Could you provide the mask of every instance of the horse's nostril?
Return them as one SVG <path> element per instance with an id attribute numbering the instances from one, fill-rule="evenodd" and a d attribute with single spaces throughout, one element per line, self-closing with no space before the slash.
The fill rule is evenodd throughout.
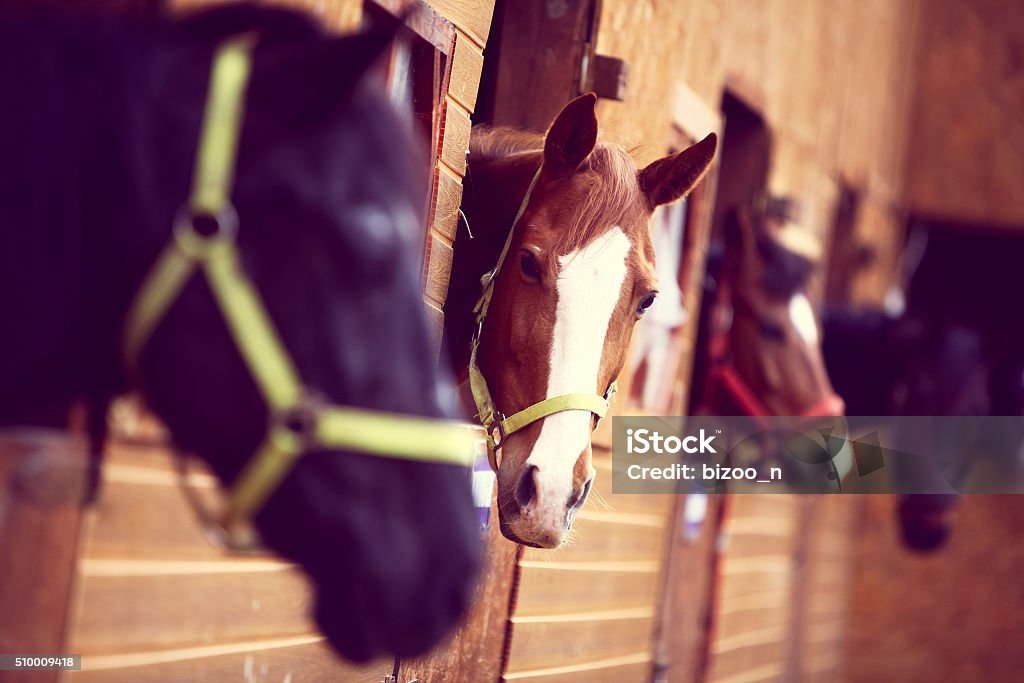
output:
<path id="1" fill-rule="evenodd" d="M 568 509 L 573 512 L 578 511 L 584 504 L 590 492 L 593 478 L 589 478 L 579 493 L 574 492 L 568 502 Z"/>
<path id="2" fill-rule="evenodd" d="M 532 465 L 526 468 L 521 475 L 515 490 L 515 499 L 521 510 L 526 508 L 534 501 L 536 494 L 536 485 L 535 476 L 537 472 L 537 467 Z"/>

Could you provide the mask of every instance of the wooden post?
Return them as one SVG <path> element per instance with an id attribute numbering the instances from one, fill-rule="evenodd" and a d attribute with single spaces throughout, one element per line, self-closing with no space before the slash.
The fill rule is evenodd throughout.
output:
<path id="1" fill-rule="evenodd" d="M 26 430 L 0 432 L 0 592 L 0 652 L 8 654 L 58 654 L 63 652 L 67 625 L 67 616 L 76 564 L 81 513 L 80 507 L 85 489 L 86 447 L 84 438 L 57 430 Z M 58 680 L 60 671 L 33 671 L 29 672 L 0 672 L 0 681 L 50 683 Z"/>

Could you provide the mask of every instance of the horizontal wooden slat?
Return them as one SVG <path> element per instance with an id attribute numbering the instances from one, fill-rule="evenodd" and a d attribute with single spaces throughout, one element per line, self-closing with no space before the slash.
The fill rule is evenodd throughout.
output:
<path id="1" fill-rule="evenodd" d="M 768 571 L 763 572 L 739 574 L 721 580 L 721 600 L 741 599 L 747 596 L 776 591 L 789 592 L 791 588 L 792 578 L 790 572 Z"/>
<path id="2" fill-rule="evenodd" d="M 430 235 L 431 245 L 429 251 L 429 258 L 426 275 L 425 294 L 434 303 L 439 306 L 443 304 L 446 298 L 453 257 L 453 248 L 436 237 Z"/>
<path id="3" fill-rule="evenodd" d="M 306 580 L 297 569 L 278 571 L 202 574 L 166 574 L 126 576 L 86 576 L 82 579 L 78 627 L 72 641 L 72 650 L 92 655 L 189 646 L 310 633 L 316 629 L 309 617 L 312 599 Z"/>
<path id="4" fill-rule="evenodd" d="M 741 636 L 753 632 L 762 632 L 768 629 L 780 628 L 784 629 L 789 621 L 789 605 L 784 605 L 778 608 L 770 608 L 733 612 L 726 614 L 720 613 L 716 625 L 716 638 L 720 640 L 728 640 L 734 636 Z"/>
<path id="5" fill-rule="evenodd" d="M 598 659 L 617 657 L 647 651 L 652 647 L 653 617 L 642 619 L 597 620 L 585 622 L 515 623 L 513 630 L 512 646 L 507 670 L 509 674 L 540 669 L 577 665 Z"/>
<path id="6" fill-rule="evenodd" d="M 747 668 L 737 673 L 726 675 L 714 676 L 711 680 L 715 683 L 759 683 L 767 681 L 775 681 L 780 680 L 784 671 L 784 665 L 781 661 L 777 661 L 766 664 L 763 663 L 757 666 L 751 668 Z"/>
<path id="7" fill-rule="evenodd" d="M 790 594 L 788 590 L 776 590 L 766 592 L 735 597 L 721 600 L 717 612 L 722 615 L 764 609 L 779 609 L 789 604 Z"/>
<path id="8" fill-rule="evenodd" d="M 730 534 L 727 538 L 726 552 L 730 558 L 740 559 L 755 556 L 763 556 L 775 554 L 789 554 L 795 546 L 796 538 L 792 536 L 772 536 L 757 534 Z"/>
<path id="9" fill-rule="evenodd" d="M 504 676 L 505 681 L 550 681 L 554 683 L 645 683 L 650 679 L 652 655 L 648 652 L 643 651 L 627 655 L 610 658 L 603 658 L 577 664 L 524 671 Z"/>
<path id="10" fill-rule="evenodd" d="M 723 561 L 721 573 L 727 577 L 752 574 L 775 573 L 786 573 L 791 570 L 793 559 L 787 554 L 753 555 L 745 556 L 741 555 L 735 556 L 730 553 Z"/>
<path id="11" fill-rule="evenodd" d="M 104 482 L 101 499 L 88 514 L 94 516 L 84 543 L 83 556 L 90 558 L 151 559 L 197 559 L 218 560 L 229 557 L 228 553 L 210 542 L 182 492 L 177 486 L 144 484 L 119 481 L 115 478 Z M 169 472 L 151 469 L 151 476 L 173 476 Z M 214 493 L 209 489 L 200 489 L 206 493 Z"/>
<path id="12" fill-rule="evenodd" d="M 454 243 L 457 235 L 458 223 L 458 214 L 461 204 L 463 190 L 461 179 L 445 166 L 439 165 L 437 172 L 437 194 L 433 225 L 434 229 L 450 244 Z"/>
<path id="13" fill-rule="evenodd" d="M 104 454 L 104 465 L 111 464 L 118 464 L 135 467 L 144 467 L 154 469 L 173 474 L 177 472 L 177 466 L 174 453 L 165 443 L 146 439 L 122 438 L 111 439 Z M 209 469 L 200 461 L 194 458 L 189 459 L 189 470 L 209 474 Z"/>
<path id="14" fill-rule="evenodd" d="M 633 562 L 646 561 L 657 564 L 662 556 L 666 530 L 657 527 L 611 524 L 584 518 L 575 523 L 569 543 L 555 551 L 527 548 L 524 554 L 524 560 L 543 562 L 586 562 L 620 560 Z"/>
<path id="15" fill-rule="evenodd" d="M 217 644 L 211 646 L 135 653 L 107 657 L 83 658 L 83 670 L 67 678 L 71 681 L 89 683 L 166 683 L 170 681 L 284 681 L 291 683 L 380 683 L 392 669 L 392 661 L 381 661 L 362 666 L 355 666 L 338 659 L 317 634 L 296 637 Z"/>
<path id="16" fill-rule="evenodd" d="M 716 638 L 711 648 L 713 653 L 717 655 L 733 652 L 737 650 L 755 647 L 768 646 L 782 643 L 786 636 L 786 628 L 782 625 L 777 625 L 754 630 L 746 630 L 730 635 Z"/>
<path id="17" fill-rule="evenodd" d="M 475 108 L 483 65 L 483 53 L 464 33 L 457 33 L 456 38 L 449 94 L 467 109 L 472 112 Z"/>
<path id="18" fill-rule="evenodd" d="M 667 521 L 674 497 L 670 495 L 640 494 L 612 494 L 612 483 L 611 460 L 608 450 L 595 447 L 593 462 L 596 474 L 591 495 L 584 508 L 585 511 L 606 511 L 654 515 Z"/>
<path id="19" fill-rule="evenodd" d="M 482 48 L 486 45 L 494 8 L 494 0 L 425 0 L 443 16 L 472 37 L 475 42 Z"/>
<path id="20" fill-rule="evenodd" d="M 435 358 L 439 354 L 443 335 L 444 315 L 440 309 L 427 301 L 424 301 L 424 307 L 430 340 L 431 346 L 434 351 Z"/>
<path id="21" fill-rule="evenodd" d="M 465 176 L 467 167 L 467 155 L 471 131 L 471 121 L 469 116 L 463 109 L 450 98 L 446 98 L 444 106 L 445 113 L 444 120 L 444 133 L 441 151 L 441 159 L 453 171 L 460 176 Z"/>
<path id="22" fill-rule="evenodd" d="M 659 574 L 651 572 L 573 572 L 535 566 L 524 568 L 521 578 L 516 615 L 538 615 L 562 613 L 599 611 L 653 606 L 655 602 L 659 587 Z"/>

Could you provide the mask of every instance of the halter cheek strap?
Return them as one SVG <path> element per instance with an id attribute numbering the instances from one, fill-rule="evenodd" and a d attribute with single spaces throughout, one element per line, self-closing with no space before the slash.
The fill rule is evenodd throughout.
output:
<path id="1" fill-rule="evenodd" d="M 262 507 L 301 456 L 313 449 L 349 450 L 385 457 L 467 466 L 473 462 L 476 438 L 464 424 L 313 402 L 275 328 L 256 288 L 241 266 L 235 240 L 239 221 L 230 200 L 244 96 L 250 72 L 252 39 L 243 36 L 222 44 L 214 58 L 189 205 L 175 219 L 173 237 L 148 273 L 128 311 L 124 329 L 123 348 L 129 373 L 137 378 L 140 356 L 152 335 L 193 275 L 200 272 L 209 284 L 231 336 L 271 415 L 264 439 L 229 490 L 228 508 L 220 523 L 229 546 L 248 546 L 244 525 Z"/>
<path id="2" fill-rule="evenodd" d="M 493 297 L 496 281 L 512 243 L 516 227 L 527 208 L 531 197 L 542 171 L 542 167 L 534 174 L 513 221 L 495 267 L 481 278 L 482 292 L 473 310 L 476 316 L 471 345 L 469 368 L 469 380 L 470 388 L 478 413 L 478 417 L 485 431 L 490 465 L 493 471 L 498 472 L 497 451 L 507 437 L 531 424 L 556 413 L 572 410 L 580 410 L 592 413 L 597 417 L 594 428 L 607 413 L 617 388 L 616 381 L 611 383 L 604 395 L 581 393 L 564 394 L 539 401 L 507 417 L 496 408 L 487 383 L 479 366 L 477 357 L 483 325 Z"/>

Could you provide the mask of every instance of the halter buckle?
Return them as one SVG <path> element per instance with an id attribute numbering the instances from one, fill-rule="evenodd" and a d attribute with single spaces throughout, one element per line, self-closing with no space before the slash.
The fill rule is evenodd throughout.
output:
<path id="1" fill-rule="evenodd" d="M 505 414 L 498 410 L 494 410 L 495 421 L 491 429 L 491 441 L 494 445 L 493 446 L 494 451 L 499 450 L 505 441 L 506 435 L 503 426 L 506 419 Z M 496 441 L 492 433 L 496 431 L 499 438 Z"/>

